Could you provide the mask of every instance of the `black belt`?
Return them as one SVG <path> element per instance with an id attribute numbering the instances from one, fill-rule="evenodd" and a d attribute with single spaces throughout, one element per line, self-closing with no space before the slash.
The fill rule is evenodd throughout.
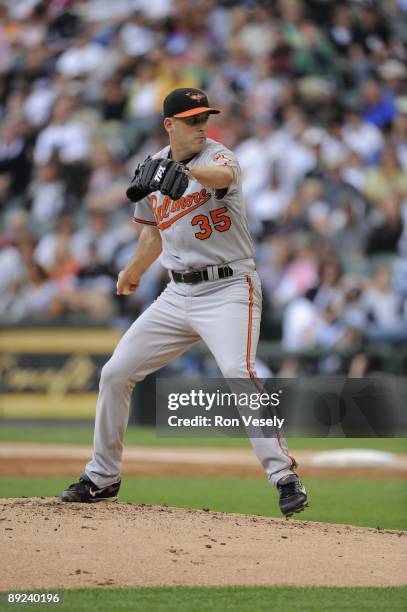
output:
<path id="1" fill-rule="evenodd" d="M 208 271 L 204 270 L 203 271 L 187 272 L 181 272 L 171 271 L 172 277 L 175 282 L 179 282 L 183 283 L 194 284 L 200 282 L 209 280 Z M 217 267 L 219 279 L 229 278 L 227 277 L 233 276 L 233 271 L 229 266 Z"/>

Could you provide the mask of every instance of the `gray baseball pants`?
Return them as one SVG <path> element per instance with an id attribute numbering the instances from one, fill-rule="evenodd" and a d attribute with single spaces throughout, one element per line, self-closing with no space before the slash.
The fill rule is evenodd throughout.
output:
<path id="1" fill-rule="evenodd" d="M 251 265 L 240 265 L 238 270 L 234 267 L 234 276 L 224 279 L 191 284 L 170 282 L 167 287 L 151 306 L 135 321 L 120 340 L 111 358 L 102 368 L 96 412 L 93 455 L 91 461 L 86 465 L 85 473 L 98 487 L 102 488 L 120 480 L 123 440 L 128 421 L 130 400 L 134 385 L 147 375 L 161 368 L 202 339 L 210 349 L 225 379 L 254 377 L 255 358 L 259 335 L 261 312 L 261 287 L 257 273 Z M 291 473 L 294 460 L 289 456 L 285 439 L 281 438 L 251 438 L 251 443 L 269 481 L 275 485 L 283 477 Z"/>

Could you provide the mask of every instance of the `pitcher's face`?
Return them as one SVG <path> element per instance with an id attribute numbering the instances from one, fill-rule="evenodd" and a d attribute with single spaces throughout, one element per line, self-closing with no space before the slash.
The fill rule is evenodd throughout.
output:
<path id="1" fill-rule="evenodd" d="M 186 150 L 192 155 L 200 152 L 204 146 L 207 138 L 208 122 L 210 113 L 200 113 L 191 117 L 181 118 L 172 117 L 164 119 L 164 125 L 170 137 L 171 142 L 173 147 L 180 147 Z"/>

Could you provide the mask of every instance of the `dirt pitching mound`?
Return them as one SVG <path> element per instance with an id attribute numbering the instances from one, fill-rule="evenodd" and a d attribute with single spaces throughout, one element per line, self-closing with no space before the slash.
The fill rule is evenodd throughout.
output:
<path id="1" fill-rule="evenodd" d="M 55 498 L 20 498 L 0 500 L 0 591 L 45 588 L 51 589 L 85 587 L 180 585 L 309 585 L 368 586 L 399 585 L 407 583 L 407 532 L 362 528 L 289 519 L 280 519 L 132 504 L 100 503 L 92 505 L 62 503 Z"/>

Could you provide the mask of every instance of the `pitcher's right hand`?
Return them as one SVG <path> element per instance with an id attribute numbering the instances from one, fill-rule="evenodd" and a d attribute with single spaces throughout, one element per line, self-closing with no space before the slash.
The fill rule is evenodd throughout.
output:
<path id="1" fill-rule="evenodd" d="M 135 291 L 139 285 L 139 279 L 135 279 L 133 275 L 127 270 L 123 270 L 119 272 L 116 288 L 116 295 L 129 295 Z"/>

